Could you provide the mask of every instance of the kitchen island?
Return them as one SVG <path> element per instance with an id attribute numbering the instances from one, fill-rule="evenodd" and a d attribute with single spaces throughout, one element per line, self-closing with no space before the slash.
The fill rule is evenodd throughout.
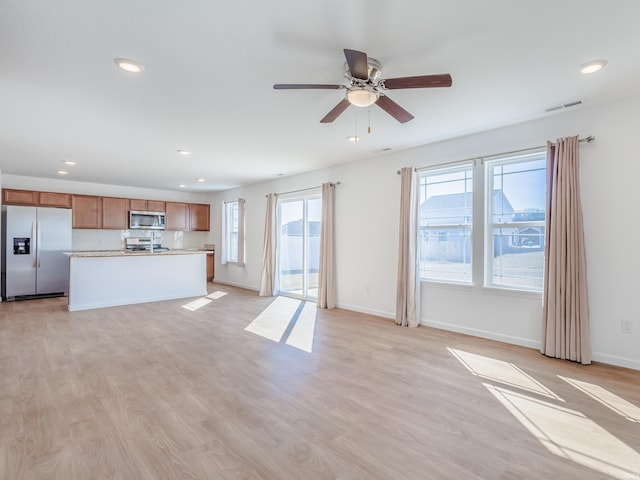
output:
<path id="1" fill-rule="evenodd" d="M 206 276 L 206 252 L 194 250 L 168 250 L 170 251 L 142 252 L 115 251 L 69 252 L 69 296 L 68 311 L 74 311 L 174 299 L 207 295 Z"/>

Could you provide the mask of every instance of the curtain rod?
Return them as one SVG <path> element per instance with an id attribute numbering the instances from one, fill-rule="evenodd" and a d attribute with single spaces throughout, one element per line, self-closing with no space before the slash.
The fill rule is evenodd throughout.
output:
<path id="1" fill-rule="evenodd" d="M 417 171 L 428 169 L 440 166 L 461 164 L 462 163 L 474 162 L 474 165 L 476 160 L 483 160 L 489 158 L 512 154 L 523 153 L 529 151 L 538 150 L 546 147 L 546 144 L 541 146 L 533 147 L 523 149 L 515 150 L 493 154 L 489 155 L 479 156 L 457 161 L 437 164 L 424 167 L 418 167 L 414 169 Z M 585 138 L 582 138 L 578 140 L 581 143 L 592 143 L 595 139 L 595 135 L 590 135 Z M 398 175 L 401 173 L 398 169 L 397 173 Z"/>
<path id="2" fill-rule="evenodd" d="M 245 199 L 244 198 L 240 198 L 236 200 L 224 201 L 223 200 L 223 204 L 232 203 L 234 203 L 240 201 L 245 201 Z"/>
<path id="3" fill-rule="evenodd" d="M 294 193 L 317 189 L 322 187 L 322 185 L 318 186 L 312 187 L 292 191 L 276 193 L 274 195 L 276 196 Z M 339 181 L 335 182 L 328 182 L 332 185 L 339 185 L 342 183 Z M 265 195 L 266 198 L 269 195 Z"/>

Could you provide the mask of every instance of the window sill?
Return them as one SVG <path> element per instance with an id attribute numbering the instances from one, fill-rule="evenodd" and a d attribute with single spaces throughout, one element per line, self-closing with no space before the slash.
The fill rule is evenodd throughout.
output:
<path id="1" fill-rule="evenodd" d="M 521 290 L 513 288 L 497 287 L 483 286 L 482 291 L 490 294 L 494 294 L 512 296 L 517 296 L 532 299 L 542 299 L 542 292 L 533 291 L 527 290 Z"/>
<path id="2" fill-rule="evenodd" d="M 436 288 L 448 289 L 457 290 L 470 291 L 473 289 L 473 285 L 469 283 L 442 282 L 430 280 L 423 280 L 419 283 L 421 287 L 426 286 L 429 288 L 435 287 Z"/>

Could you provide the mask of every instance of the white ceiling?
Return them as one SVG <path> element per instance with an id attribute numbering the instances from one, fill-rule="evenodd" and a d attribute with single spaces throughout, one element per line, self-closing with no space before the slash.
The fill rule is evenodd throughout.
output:
<path id="1" fill-rule="evenodd" d="M 55 0 L 0 0 L 0 167 L 1 173 L 173 190 L 185 182 L 189 191 L 213 191 L 371 157 L 387 147 L 396 150 L 540 117 L 548 107 L 581 99 L 585 106 L 640 93 L 640 0 L 400 0 L 392 1 L 364 0 L 255 0 L 232 2 L 209 0 Z M 371 135 L 366 133 L 369 110 L 351 107 L 330 125 L 318 121 L 342 99 L 343 90 L 272 90 L 273 83 L 343 83 L 344 48 L 360 50 L 381 61 L 384 78 L 449 72 L 453 78 L 452 88 L 395 90 L 388 95 L 416 117 L 402 125 L 374 105 L 370 110 Z M 128 74 L 115 67 L 115 57 L 131 57 L 146 66 L 141 75 Z M 604 57 L 609 65 L 599 74 L 585 76 L 578 73 L 580 63 Z M 57 173 L 65 159 L 78 162 L 64 178 Z M 356 129 L 362 140 L 356 145 L 346 140 Z M 187 157 L 176 154 L 179 148 L 194 152 Z"/>

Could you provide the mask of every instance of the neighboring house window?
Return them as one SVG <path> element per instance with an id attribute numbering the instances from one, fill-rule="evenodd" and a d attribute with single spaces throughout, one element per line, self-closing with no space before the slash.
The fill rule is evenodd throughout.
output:
<path id="1" fill-rule="evenodd" d="M 223 213 L 223 254 L 222 263 L 234 263 L 238 261 L 238 201 L 229 201 L 224 204 Z"/>
<path id="2" fill-rule="evenodd" d="M 486 162 L 485 202 L 486 212 L 485 235 L 485 282 L 486 286 L 525 290 L 542 291 L 543 282 L 545 225 L 546 195 L 546 156 L 544 152 L 490 161 Z"/>
<path id="3" fill-rule="evenodd" d="M 469 163 L 461 166 L 426 170 L 420 173 L 419 184 L 419 214 L 418 235 L 420 266 L 420 278 L 424 280 L 470 284 L 472 280 L 471 258 L 472 246 L 473 194 L 473 165 Z"/>

